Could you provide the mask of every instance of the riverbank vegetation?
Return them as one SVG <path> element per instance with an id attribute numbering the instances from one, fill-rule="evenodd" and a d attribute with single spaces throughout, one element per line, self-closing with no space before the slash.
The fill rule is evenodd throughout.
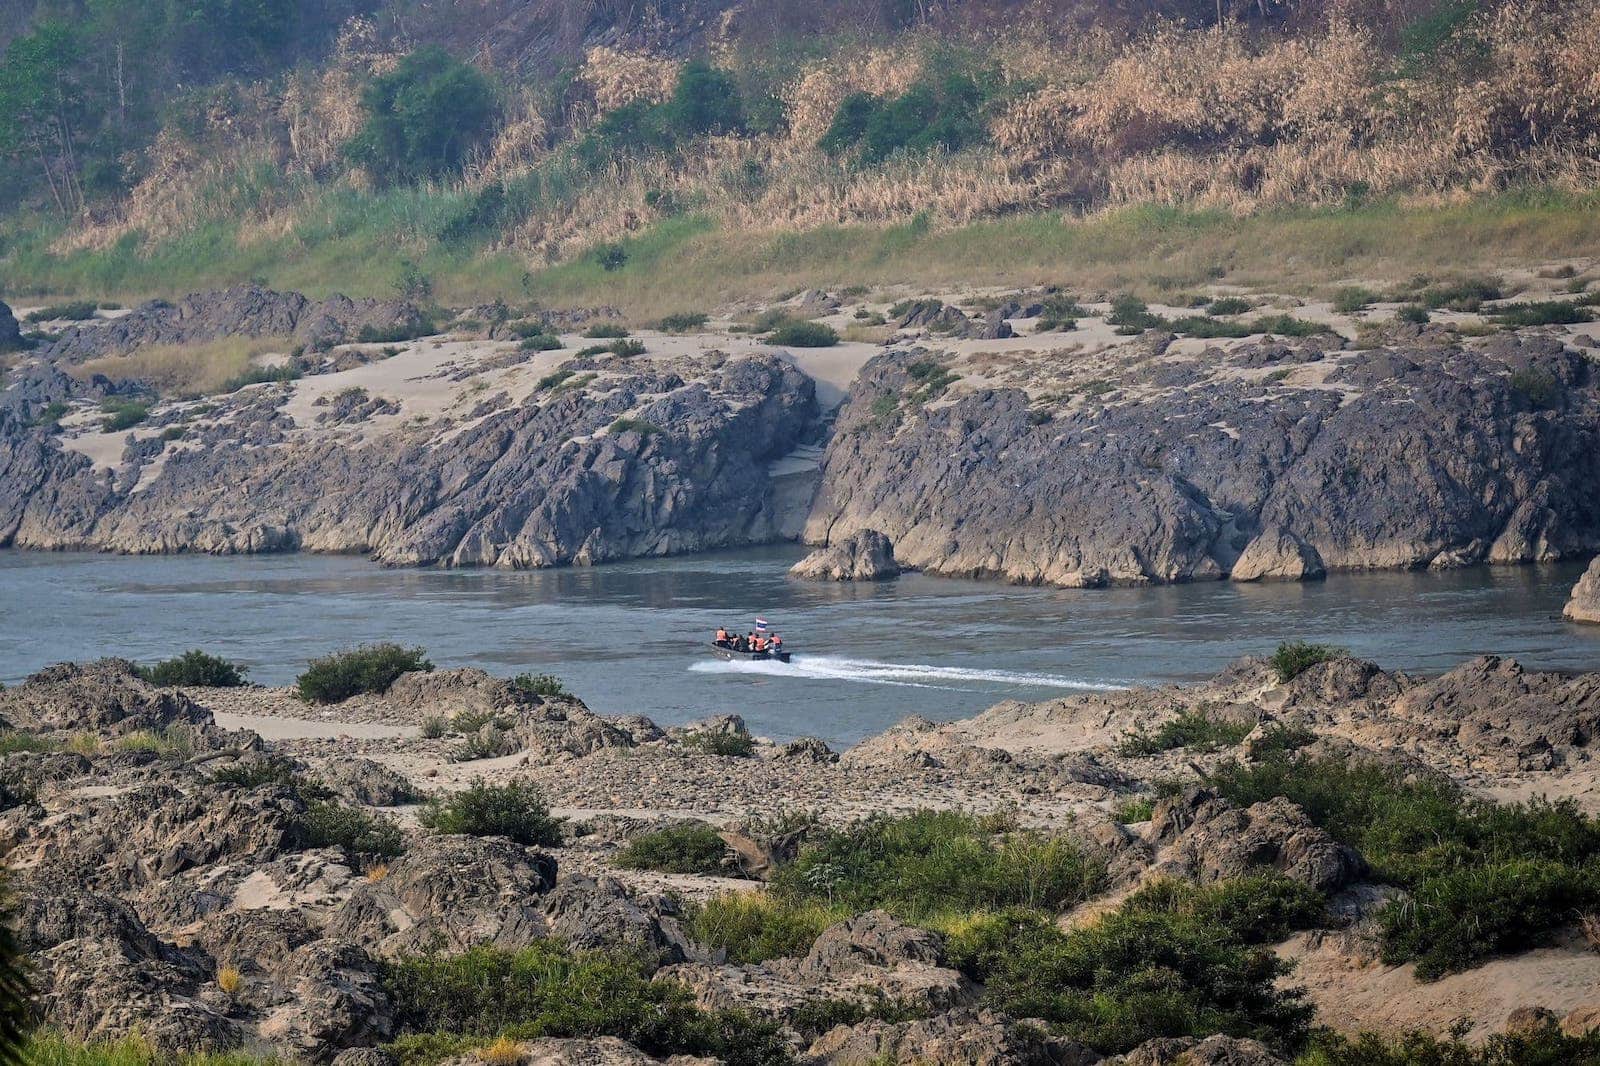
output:
<path id="1" fill-rule="evenodd" d="M 360 17 L 340 3 L 303 1 L 255 8 L 242 25 L 162 24 L 168 13 L 97 4 L 94 17 L 70 22 L 45 3 L 0 56 L 0 100 L 17 157 L 0 192 L 0 287 L 9 292 L 135 299 L 254 279 L 318 294 L 385 295 L 424 277 L 437 299 L 605 302 L 652 320 L 723 297 L 825 285 L 1055 283 L 1159 293 L 1211 281 L 1333 291 L 1579 253 L 1594 246 L 1600 38 L 1593 0 L 1482 0 L 1430 9 L 1378 4 L 1357 18 L 1340 5 L 1185 10 L 1172 22 L 1139 10 L 1062 9 L 994 49 L 993 34 L 1017 29 L 1004 3 L 959 15 L 935 3 L 897 14 L 789 9 L 715 29 L 678 27 L 692 54 L 655 47 L 651 33 L 632 25 L 601 48 L 568 41 L 560 55 L 453 54 L 452 27 L 424 18 L 399 34 L 390 3 Z"/>

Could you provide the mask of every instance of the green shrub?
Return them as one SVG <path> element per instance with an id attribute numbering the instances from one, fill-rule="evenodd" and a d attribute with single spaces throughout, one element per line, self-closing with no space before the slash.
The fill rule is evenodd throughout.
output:
<path id="1" fill-rule="evenodd" d="M 110 416 L 103 421 L 103 431 L 108 432 L 121 432 L 145 421 L 149 413 L 149 407 L 146 403 L 124 400 L 108 399 L 102 403 L 101 411 Z"/>
<path id="2" fill-rule="evenodd" d="M 1130 294 L 1120 294 L 1111 301 L 1111 309 L 1106 319 L 1107 323 L 1115 327 L 1118 334 L 1133 335 L 1166 324 L 1159 316 L 1149 312 L 1146 303 Z"/>
<path id="3" fill-rule="evenodd" d="M 564 347 L 563 341 L 558 336 L 547 334 L 539 334 L 523 338 L 518 344 L 519 350 L 530 351 L 546 351 L 559 350 Z"/>
<path id="4" fill-rule="evenodd" d="M 1499 284 L 1491 279 L 1467 279 L 1459 281 L 1428 287 L 1418 295 L 1418 302 L 1429 309 L 1445 309 L 1464 312 L 1476 312 L 1485 301 L 1499 300 L 1503 293 Z"/>
<path id="5" fill-rule="evenodd" d="M 153 754 L 162 759 L 186 759 L 194 754 L 194 735 L 188 726 L 174 724 L 161 729 L 145 729 L 123 735 L 109 742 L 109 749 L 116 752 Z"/>
<path id="6" fill-rule="evenodd" d="M 653 1056 L 696 1055 L 713 1057 L 734 1066 L 783 1066 L 793 1060 L 778 1023 L 757 1020 L 741 1012 L 699 1010 L 690 991 L 676 982 L 652 980 L 640 961 L 599 952 L 575 953 L 552 941 L 538 941 L 514 952 L 485 946 L 454 956 L 431 955 L 403 959 L 386 967 L 385 986 L 403 1031 L 414 1035 L 392 1045 L 406 1064 L 438 1061 L 429 1054 L 466 1052 L 474 1044 L 504 1033 L 513 1039 L 619 1037 Z M 447 1039 L 454 1034 L 471 1038 L 471 1042 Z"/>
<path id="7" fill-rule="evenodd" d="M 97 305 L 91 301 L 72 301 L 48 306 L 29 313 L 23 321 L 31 324 L 49 321 L 84 321 L 96 318 Z"/>
<path id="8" fill-rule="evenodd" d="M 60 401 L 53 401 L 43 407 L 35 417 L 32 424 L 36 426 L 45 426 L 54 427 L 69 410 L 68 404 Z"/>
<path id="9" fill-rule="evenodd" d="M 794 862 L 779 869 L 772 878 L 773 890 L 796 899 L 843 903 L 856 912 L 883 907 L 911 921 L 943 912 L 1021 906 L 1063 910 L 1088 898 L 1104 884 L 1104 864 L 1090 857 L 1072 840 L 1013 829 L 1003 821 L 954 811 L 921 811 L 901 817 L 874 816 L 843 830 L 829 831 L 810 841 Z"/>
<path id="10" fill-rule="evenodd" d="M 1296 318 L 1287 314 L 1278 314 L 1258 318 L 1251 324 L 1254 332 L 1296 337 L 1306 337 L 1331 332 L 1330 327 L 1318 323 Z"/>
<path id="11" fill-rule="evenodd" d="M 175 658 L 168 659 L 138 670 L 139 676 L 149 683 L 161 686 L 238 687 L 245 685 L 248 669 L 199 649 L 192 649 Z"/>
<path id="12" fill-rule="evenodd" d="M 313 848 L 339 847 L 353 855 L 391 857 L 398 856 L 404 849 L 402 833 L 398 825 L 390 818 L 332 802 L 313 802 L 299 819 L 299 827 L 305 846 Z"/>
<path id="13" fill-rule="evenodd" d="M 420 726 L 419 733 L 425 739 L 440 739 L 447 735 L 449 728 L 448 720 L 442 715 L 432 715 L 424 718 Z"/>
<path id="14" fill-rule="evenodd" d="M 1223 338 L 1240 338 L 1262 330 L 1257 326 L 1240 322 L 1226 322 L 1206 316 L 1187 316 L 1167 323 L 1168 327 L 1174 332 L 1202 339 Z"/>
<path id="15" fill-rule="evenodd" d="M 767 338 L 767 342 L 775 346 L 809 348 L 831 347 L 838 343 L 840 337 L 833 328 L 823 323 L 805 321 L 789 322 L 774 330 Z"/>
<path id="16" fill-rule="evenodd" d="M 623 338 L 629 336 L 629 330 L 619 323 L 608 322 L 598 322 L 590 326 L 584 331 L 583 336 L 589 339 L 604 339 Z"/>
<path id="17" fill-rule="evenodd" d="M 1227 316 L 1245 313 L 1253 309 L 1253 305 L 1249 300 L 1230 296 L 1216 299 L 1210 302 L 1206 309 L 1209 315 L 1220 316 Z"/>
<path id="18" fill-rule="evenodd" d="M 1420 325 L 1427 324 L 1431 317 L 1427 308 L 1417 304 L 1406 304 L 1396 309 L 1395 316 L 1398 321 L 1407 323 Z"/>
<path id="19" fill-rule="evenodd" d="M 1281 642 L 1269 661 L 1280 682 L 1287 683 L 1314 665 L 1334 660 L 1349 655 L 1346 649 L 1332 645 L 1308 643 L 1302 640 Z"/>
<path id="20" fill-rule="evenodd" d="M 381 179 L 408 180 L 439 176 L 458 170 L 470 150 L 489 132 L 496 111 L 492 86 L 487 77 L 474 66 L 456 59 L 439 46 L 428 45 L 404 57 L 394 69 L 373 80 L 361 98 L 367 119 L 348 149 L 350 157 Z"/>
<path id="21" fill-rule="evenodd" d="M 618 339 L 606 344 L 589 346 L 579 350 L 576 356 L 583 358 L 605 354 L 614 355 L 623 358 L 629 358 L 644 354 L 647 349 L 643 342 L 636 339 Z"/>
<path id="22" fill-rule="evenodd" d="M 696 312 L 681 312 L 667 315 L 659 322 L 658 327 L 662 332 L 673 333 L 687 333 L 702 329 L 708 320 L 708 316 L 704 313 Z"/>
<path id="23" fill-rule="evenodd" d="M 1353 313 L 1363 310 L 1379 299 L 1377 294 L 1363 287 L 1353 286 L 1338 289 L 1332 300 L 1332 307 L 1337 313 Z"/>
<path id="24" fill-rule="evenodd" d="M 1419 975 L 1427 978 L 1464 969 L 1498 952 L 1523 949 L 1573 921 L 1577 910 L 1600 905 L 1600 823 L 1584 816 L 1572 802 L 1501 805 L 1470 799 L 1446 778 L 1409 778 L 1402 768 L 1280 756 L 1263 759 L 1248 768 L 1229 763 L 1211 776 L 1210 785 L 1241 806 L 1282 795 L 1294 802 L 1335 838 L 1358 849 L 1379 878 L 1406 889 L 1411 898 L 1388 905 L 1381 913 L 1385 958 L 1391 962 L 1416 961 Z"/>
<path id="25" fill-rule="evenodd" d="M 1539 407 L 1549 406 L 1562 395 L 1561 385 L 1554 376 L 1547 372 L 1536 368 L 1524 368 L 1513 372 L 1507 380 L 1511 388 L 1522 395 L 1532 404 Z"/>
<path id="26" fill-rule="evenodd" d="M 0 730 L 0 756 L 23 753 L 39 753 L 59 750 L 61 746 L 60 742 L 52 738 L 31 733 L 12 729 Z"/>
<path id="27" fill-rule="evenodd" d="M 651 870 L 670 873 L 715 875 L 723 873 L 728 847 L 715 828 L 703 822 L 687 821 L 633 838 L 616 856 L 615 863 L 623 868 Z"/>
<path id="28" fill-rule="evenodd" d="M 1134 824 L 1148 821 L 1153 815 L 1156 800 L 1152 797 L 1142 796 L 1131 798 L 1119 804 L 1114 813 L 1116 820 L 1124 824 Z"/>
<path id="29" fill-rule="evenodd" d="M 907 366 L 907 373 L 917 385 L 907 395 L 908 402 L 915 404 L 922 404 L 933 401 L 943 395 L 954 382 L 960 379 L 960 375 L 935 360 L 927 359 L 914 362 Z"/>
<path id="30" fill-rule="evenodd" d="M 727 757 L 751 757 L 754 751 L 754 740 L 746 733 L 711 731 L 702 731 L 689 734 L 682 743 L 711 755 Z"/>
<path id="31" fill-rule="evenodd" d="M 648 437 L 663 432 L 660 427 L 646 420 L 623 417 L 614 421 L 609 428 L 608 432 L 612 435 L 617 435 L 628 432 L 634 432 L 644 437 Z"/>
<path id="32" fill-rule="evenodd" d="M 725 952 L 728 961 L 739 964 L 757 963 L 775 958 L 804 956 L 825 929 L 849 916 L 844 906 L 778 896 L 766 891 L 725 893 L 700 904 L 690 904 L 685 912 L 684 928 L 693 941 L 708 948 Z"/>
<path id="33" fill-rule="evenodd" d="M 264 383 L 286 382 L 298 379 L 303 374 L 298 364 L 291 362 L 272 367 L 262 366 L 252 367 L 224 382 L 218 390 L 224 394 L 235 392 L 249 385 Z"/>
<path id="34" fill-rule="evenodd" d="M 884 98 L 860 91 L 843 99 L 818 146 L 833 156 L 858 148 L 861 162 L 873 166 L 897 154 L 921 154 L 938 149 L 956 151 L 986 142 L 988 134 L 981 112 L 990 95 L 988 81 L 959 71 L 925 78 L 896 97 Z"/>
<path id="35" fill-rule="evenodd" d="M 439 327 L 437 322 L 430 317 L 424 316 L 416 321 L 385 326 L 365 325 L 358 330 L 355 343 L 389 345 L 401 343 L 433 335 Z"/>
<path id="36" fill-rule="evenodd" d="M 432 671 L 434 665 L 426 659 L 424 650 L 419 647 L 407 649 L 392 643 L 378 643 L 332 654 L 312 661 L 296 681 L 299 698 L 308 703 L 321 704 L 337 703 L 361 693 L 382 694 L 405 672 Z"/>
<path id="37" fill-rule="evenodd" d="M 1136 731 L 1123 740 L 1118 749 L 1119 754 L 1131 757 L 1143 757 L 1179 748 L 1203 751 L 1211 751 L 1239 744 L 1253 729 L 1253 723 L 1219 721 L 1208 716 L 1203 709 L 1184 711 L 1179 716 L 1164 723 L 1152 734 Z"/>
<path id="38" fill-rule="evenodd" d="M 501 757 L 509 753 L 506 734 L 503 728 L 497 724 L 488 728 L 482 728 L 468 732 L 464 739 L 448 756 L 452 762 L 467 762 Z"/>
<path id="39" fill-rule="evenodd" d="M 1226 930 L 1229 936 L 1244 944 L 1271 944 L 1281 941 L 1294 931 L 1313 927 L 1325 916 L 1325 899 L 1309 886 L 1271 872 L 1200 885 L 1177 879 L 1163 879 L 1147 883 L 1125 901 L 1124 908 L 1136 911 L 1175 915 Z"/>
<path id="40" fill-rule="evenodd" d="M 598 246 L 595 250 L 595 259 L 604 271 L 609 273 L 619 271 L 627 264 L 629 256 L 626 248 L 620 244 L 610 243 Z"/>
<path id="41" fill-rule="evenodd" d="M 564 696 L 568 694 L 561 679 L 549 674 L 534 674 L 526 672 L 512 677 L 509 681 L 513 687 L 526 694 L 546 698 Z"/>
<path id="42" fill-rule="evenodd" d="M 523 781 L 513 781 L 501 786 L 479 781 L 445 798 L 437 798 L 427 803 L 418 817 L 422 825 L 442 834 L 462 834 L 476 836 L 502 836 L 527 846 L 559 846 L 562 836 L 559 821 L 550 816 L 549 809 L 536 785 Z"/>
<path id="43" fill-rule="evenodd" d="M 1502 305 L 1492 312 L 1493 319 L 1503 325 L 1514 327 L 1575 324 L 1591 321 L 1593 317 L 1592 312 L 1572 301 L 1539 301 Z"/>
<path id="44" fill-rule="evenodd" d="M 1245 942 L 1216 917 L 1227 904 L 1201 897 L 1209 891 L 1161 886 L 1090 925 L 1063 933 L 1043 914 L 1009 911 L 964 924 L 950 939 L 950 956 L 985 987 L 984 1004 L 1016 1017 L 1042 1019 L 1060 1034 L 1109 1054 L 1124 1052 L 1155 1037 L 1204 1036 L 1218 1033 L 1259 1039 L 1280 1051 L 1291 1051 L 1304 1040 L 1312 1011 L 1301 990 L 1276 985 L 1291 967 L 1265 947 Z M 1247 902 L 1262 895 L 1272 899 L 1244 925 L 1263 931 L 1304 913 L 1278 889 L 1252 888 L 1242 891 Z"/>

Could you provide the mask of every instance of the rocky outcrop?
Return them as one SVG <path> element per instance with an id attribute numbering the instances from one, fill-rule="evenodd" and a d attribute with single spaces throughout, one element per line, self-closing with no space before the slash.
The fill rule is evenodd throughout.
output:
<path id="1" fill-rule="evenodd" d="M 1600 624 L 1600 557 L 1593 561 L 1584 575 L 1574 588 L 1570 599 L 1563 612 L 1565 618 L 1574 622 L 1594 624 Z"/>
<path id="2" fill-rule="evenodd" d="M 792 577 L 817 580 L 856 581 L 882 580 L 896 576 L 901 572 L 895 560 L 893 546 L 887 537 L 875 530 L 866 529 L 856 532 L 831 545 L 812 553 L 793 566 L 789 572 Z"/>
<path id="3" fill-rule="evenodd" d="M 666 363 L 570 363 L 573 373 L 609 374 L 605 388 L 538 391 L 524 403 L 492 412 L 438 441 L 427 433 L 393 432 L 365 442 L 303 432 L 282 410 L 291 386 L 260 388 L 229 398 L 227 416 L 178 445 L 155 439 L 137 444 L 108 479 L 80 455 L 66 455 L 44 430 L 10 423 L 0 413 L 0 544 L 46 548 L 87 547 L 146 553 L 189 551 L 232 553 L 284 550 L 368 551 L 386 563 L 529 568 L 668 554 L 770 541 L 780 525 L 765 462 L 789 452 L 817 415 L 812 382 L 775 355 L 732 360 L 711 356 Z"/>
<path id="4" fill-rule="evenodd" d="M 947 966 L 942 938 L 938 934 L 904 925 L 883 911 L 871 911 L 825 929 L 803 959 L 777 959 L 754 965 L 724 965 L 691 963 L 665 968 L 659 976 L 684 983 L 695 993 L 697 1002 L 710 1009 L 748 1009 L 784 1017 L 810 1000 L 833 998 L 869 1003 L 882 996 L 938 1012 L 974 1002 L 978 991 L 965 977 Z"/>
<path id="5" fill-rule="evenodd" d="M 1293 348 L 1274 343 L 1174 357 L 1148 338 L 1084 371 L 1025 363 L 1002 375 L 981 368 L 983 385 L 928 387 L 929 350 L 914 348 L 887 352 L 868 363 L 841 409 L 804 537 L 810 543 L 834 543 L 865 528 L 889 535 L 901 563 L 932 571 L 1079 587 L 1240 577 L 1309 578 L 1320 571 L 1545 560 L 1595 552 L 1600 543 L 1600 376 L 1592 363 L 1552 339 L 1507 337 L 1472 347 L 1331 352 L 1313 342 Z M 1296 387 L 1273 371 L 1312 366 L 1315 387 Z M 1518 385 L 1531 377 L 1551 383 L 1533 399 Z"/>
<path id="6" fill-rule="evenodd" d="M 1144 839 L 1157 849 L 1155 870 L 1206 883 L 1272 870 L 1327 895 L 1354 881 L 1366 868 L 1356 851 L 1336 842 L 1326 831 L 1314 825 L 1304 811 L 1282 796 L 1239 809 L 1205 789 L 1192 789 L 1181 796 L 1158 803 Z"/>
<path id="7" fill-rule="evenodd" d="M 290 343 L 320 350 L 355 339 L 362 327 L 414 329 L 424 322 L 418 307 L 406 301 L 351 300 L 339 295 L 317 302 L 297 292 L 279 292 L 252 285 L 189 295 L 175 303 L 162 300 L 151 301 L 118 318 L 69 327 L 42 354 L 47 360 L 74 363 L 106 355 L 124 353 L 146 345 L 200 343 L 227 337 L 283 337 Z"/>
<path id="8" fill-rule="evenodd" d="M 118 737 L 141 732 L 160 733 L 179 725 L 198 732 L 213 728 L 212 714 L 183 693 L 150 685 L 139 677 L 133 663 L 119 659 L 107 659 L 83 665 L 72 663 L 55 665 L 33 674 L 19 687 L 0 693 L 0 718 L 14 728 L 35 732 L 88 732 Z"/>
<path id="9" fill-rule="evenodd" d="M 1233 580 L 1243 582 L 1266 580 L 1305 580 L 1324 576 L 1325 572 L 1322 562 L 1315 550 L 1297 537 L 1280 529 L 1274 529 L 1260 534 L 1251 540 L 1234 564 L 1229 576 Z"/>
<path id="10" fill-rule="evenodd" d="M 851 1066 L 862 1063 L 902 1066 L 1090 1066 L 1102 1060 L 1092 1049 L 1048 1035 L 1042 1027 L 1022 1026 L 995 1012 L 964 1008 L 913 1021 L 893 1023 L 875 1019 L 852 1026 L 839 1026 L 814 1041 L 801 1059 L 808 1066 Z"/>
<path id="11" fill-rule="evenodd" d="M 1257 1040 L 1215 1034 L 1202 1039 L 1187 1037 L 1160 1038 L 1148 1041 L 1127 1054 L 1106 1061 L 1106 1066 L 1286 1066 L 1286 1061 Z"/>
<path id="12" fill-rule="evenodd" d="M 0 301 L 0 353 L 12 351 L 20 347 L 22 342 L 21 330 L 12 310 L 6 303 Z"/>

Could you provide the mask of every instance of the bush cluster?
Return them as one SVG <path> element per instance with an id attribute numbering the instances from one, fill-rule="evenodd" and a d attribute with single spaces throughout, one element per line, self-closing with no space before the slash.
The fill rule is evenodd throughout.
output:
<path id="1" fill-rule="evenodd" d="M 337 703 L 361 693 L 382 694 L 404 673 L 433 670 L 421 647 L 407 649 L 393 643 L 378 643 L 332 654 L 311 661 L 306 671 L 296 679 L 298 695 L 305 702 L 319 704 Z"/>
<path id="2" fill-rule="evenodd" d="M 767 342 L 775 346 L 809 348 L 831 347 L 838 343 L 840 337 L 832 327 L 822 323 L 807 321 L 791 321 L 780 326 L 767 336 Z"/>
<path id="3" fill-rule="evenodd" d="M 457 170 L 473 146 L 489 131 L 496 112 L 493 88 L 487 77 L 474 66 L 456 59 L 439 46 L 429 45 L 404 57 L 394 69 L 376 78 L 362 95 L 366 121 L 347 149 L 351 158 L 382 179 L 410 179 L 436 177 Z"/>
<path id="4" fill-rule="evenodd" d="M 149 405 L 142 402 L 127 400 L 108 399 L 102 403 L 101 411 L 109 416 L 103 421 L 102 429 L 106 432 L 121 432 L 145 421 L 149 413 Z"/>
<path id="5" fill-rule="evenodd" d="M 384 983 L 405 1033 L 393 1046 L 405 1062 L 431 1062 L 502 1034 L 513 1039 L 619 1037 L 653 1056 L 692 1055 L 713 1057 L 734 1066 L 781 1066 L 793 1060 L 778 1024 L 735 1011 L 703 1011 L 695 1006 L 692 994 L 677 982 L 653 981 L 638 960 L 600 952 L 574 952 L 552 941 L 538 941 L 514 952 L 485 946 L 454 956 L 431 955 L 403 959 L 388 966 Z"/>
<path id="6" fill-rule="evenodd" d="M 1379 878 L 1404 888 L 1410 896 L 1380 911 L 1386 961 L 1416 961 L 1418 976 L 1429 979 L 1467 968 L 1492 955 L 1536 943 L 1600 904 L 1600 823 L 1586 817 L 1570 802 L 1502 805 L 1471 799 L 1447 779 L 1409 779 L 1403 769 L 1279 754 L 1245 767 L 1233 763 L 1220 768 L 1210 780 L 1219 793 L 1241 805 L 1285 795 L 1337 839 L 1360 850 Z"/>
<path id="7" fill-rule="evenodd" d="M 994 95 L 995 79 L 987 75 L 976 76 L 961 71 L 922 80 L 898 96 L 884 97 L 864 92 L 852 93 L 841 102 L 818 146 L 833 156 L 856 150 L 862 163 L 875 166 L 898 154 L 921 154 L 936 150 L 953 152 L 985 143 L 989 135 L 983 120 L 984 107 Z"/>
<path id="8" fill-rule="evenodd" d="M 716 829 L 704 822 L 688 821 L 634 837 L 615 857 L 616 864 L 624 868 L 651 870 L 670 873 L 716 875 L 724 872 L 724 862 L 729 849 Z"/>
<path id="9" fill-rule="evenodd" d="M 1201 708 L 1184 712 L 1177 717 L 1166 722 L 1153 733 L 1137 731 L 1126 737 L 1119 747 L 1119 754 L 1131 757 L 1141 757 L 1179 748 L 1201 751 L 1211 751 L 1239 744 L 1253 730 L 1253 722 L 1229 722 L 1213 718 Z"/>
<path id="10" fill-rule="evenodd" d="M 390 818 L 332 802 L 319 801 L 311 804 L 298 821 L 302 838 L 307 848 L 340 847 L 354 856 L 395 857 L 404 851 L 403 837 L 399 826 Z"/>
<path id="11" fill-rule="evenodd" d="M 1346 649 L 1332 645 L 1308 643 L 1302 640 L 1281 642 L 1269 661 L 1280 682 L 1287 683 L 1314 665 L 1344 657 L 1349 654 Z"/>
<path id="12" fill-rule="evenodd" d="M 418 816 L 422 826 L 444 834 L 462 834 L 482 837 L 503 836 L 517 843 L 530 846 L 558 846 L 562 841 L 560 822 L 552 817 L 539 789 L 531 782 L 513 781 L 501 786 L 478 781 L 461 791 L 428 802 Z"/>
<path id="13" fill-rule="evenodd" d="M 138 670 L 139 676 L 147 682 L 160 686 L 228 687 L 245 686 L 248 669 L 223 658 L 194 648 L 177 657 L 164 660 Z"/>

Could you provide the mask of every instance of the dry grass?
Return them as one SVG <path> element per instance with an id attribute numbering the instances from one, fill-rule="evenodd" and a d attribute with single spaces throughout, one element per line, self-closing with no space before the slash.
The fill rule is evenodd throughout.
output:
<path id="1" fill-rule="evenodd" d="M 81 364 L 75 372 L 83 377 L 100 373 L 114 380 L 140 379 L 149 383 L 163 395 L 191 398 L 215 393 L 250 368 L 259 355 L 288 353 L 292 339 L 279 337 L 230 337 L 213 341 L 190 344 L 145 346 L 129 354 L 107 356 Z"/>
<path id="2" fill-rule="evenodd" d="M 217 986 L 222 992 L 231 997 L 242 987 L 243 981 L 241 972 L 233 966 L 223 966 L 217 971 L 216 980 Z"/>
<path id="3" fill-rule="evenodd" d="M 526 1060 L 520 1045 L 506 1036 L 501 1036 L 491 1044 L 479 1049 L 474 1052 L 475 1057 L 486 1066 L 518 1066 Z"/>

